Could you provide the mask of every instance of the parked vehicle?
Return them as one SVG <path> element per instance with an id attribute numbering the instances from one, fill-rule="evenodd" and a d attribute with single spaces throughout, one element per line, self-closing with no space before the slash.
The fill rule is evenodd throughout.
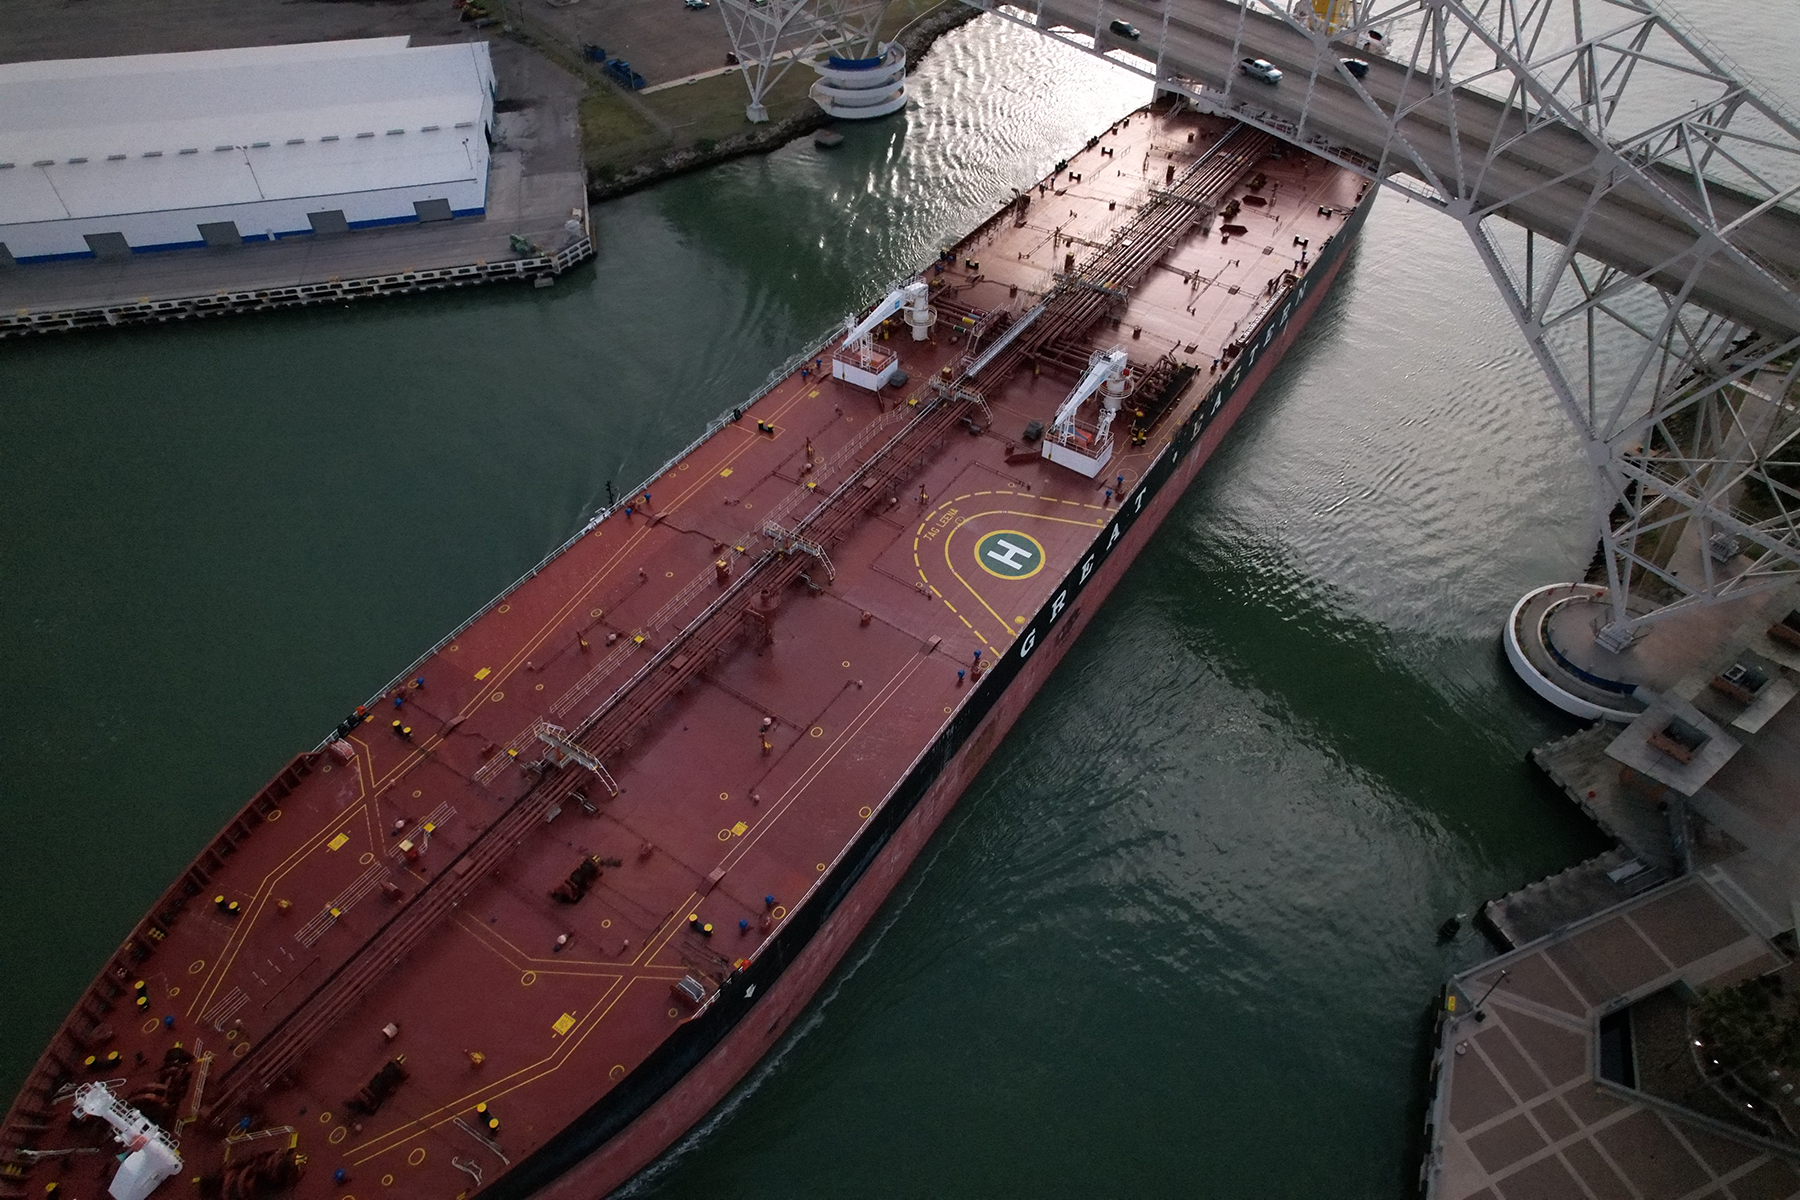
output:
<path id="1" fill-rule="evenodd" d="M 1368 63 L 1364 60 L 1347 58 L 1339 61 L 1349 74 L 1358 79 L 1366 78 L 1369 68 Z"/>
<path id="2" fill-rule="evenodd" d="M 1133 40 L 1138 40 L 1141 35 L 1140 29 L 1123 20 L 1113 20 L 1110 24 L 1111 31 L 1120 36 Z"/>
<path id="3" fill-rule="evenodd" d="M 701 10 L 709 7 L 709 0 L 684 0 L 684 4 L 686 8 L 694 10 Z"/>
<path id="4" fill-rule="evenodd" d="M 646 80 L 641 74 L 634 71 L 628 61 L 618 58 L 611 58 L 606 61 L 602 70 L 620 86 L 628 90 L 641 90 L 646 85 Z"/>
<path id="5" fill-rule="evenodd" d="M 1245 58 L 1240 61 L 1239 68 L 1242 73 L 1270 84 L 1278 84 L 1283 76 L 1281 70 L 1266 60 L 1255 58 Z"/>

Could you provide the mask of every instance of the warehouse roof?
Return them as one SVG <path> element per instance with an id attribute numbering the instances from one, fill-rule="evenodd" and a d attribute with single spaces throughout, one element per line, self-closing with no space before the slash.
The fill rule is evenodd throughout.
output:
<path id="1" fill-rule="evenodd" d="M 464 140 L 479 135 L 494 78 L 485 42 L 411 48 L 405 36 L 198 52 L 0 65 L 0 224 L 332 194 L 467 177 L 475 159 Z"/>

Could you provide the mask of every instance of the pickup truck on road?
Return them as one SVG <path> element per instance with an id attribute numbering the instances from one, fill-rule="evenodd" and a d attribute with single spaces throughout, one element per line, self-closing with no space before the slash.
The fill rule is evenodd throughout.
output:
<path id="1" fill-rule="evenodd" d="M 1266 60 L 1255 58 L 1243 58 L 1239 64 L 1239 70 L 1245 74 L 1270 84 L 1278 84 L 1283 76 L 1281 70 Z"/>

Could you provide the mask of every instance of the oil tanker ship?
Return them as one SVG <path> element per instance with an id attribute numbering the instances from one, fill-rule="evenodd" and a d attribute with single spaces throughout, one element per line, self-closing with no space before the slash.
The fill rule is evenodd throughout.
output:
<path id="1" fill-rule="evenodd" d="M 1357 176 L 1224 119 L 1157 107 L 1125 118 L 776 377 L 352 713 L 317 748 L 297 756 L 230 821 L 134 927 L 57 1032 L 0 1125 L 0 1198 L 59 1197 L 597 1197 L 628 1181 L 727 1095 L 800 1014 L 1323 300 L 1371 202 Z"/>

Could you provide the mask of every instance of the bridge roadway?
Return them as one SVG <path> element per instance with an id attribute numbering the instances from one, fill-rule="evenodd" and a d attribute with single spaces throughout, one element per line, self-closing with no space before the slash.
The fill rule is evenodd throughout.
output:
<path id="1" fill-rule="evenodd" d="M 1097 35 L 1098 46 L 1162 64 L 1162 75 L 1201 84 L 1214 94 L 1230 85 L 1226 106 L 1247 105 L 1300 132 L 1289 140 L 1317 138 L 1374 162 L 1387 156 L 1391 170 L 1419 177 L 1406 147 L 1452 190 L 1460 189 L 1478 215 L 1491 208 L 1501 217 L 1565 245 L 1578 229 L 1580 252 L 1676 293 L 1685 284 L 1697 248 L 1706 246 L 1705 201 L 1722 227 L 1752 211 L 1750 199 L 1714 183 L 1702 198 L 1690 179 L 1662 167 L 1656 170 L 1670 194 L 1699 215 L 1687 227 L 1641 183 L 1629 179 L 1601 196 L 1583 221 L 1593 190 L 1614 161 L 1574 128 L 1552 123 L 1521 137 L 1519 115 L 1491 97 L 1460 87 L 1454 94 L 1454 120 L 1443 97 L 1401 118 L 1395 130 L 1405 144 L 1389 146 L 1390 114 L 1400 102 L 1417 103 L 1428 85 L 1416 77 L 1408 82 L 1408 62 L 1371 57 L 1364 85 L 1383 111 L 1377 113 L 1336 63 L 1353 52 L 1339 43 L 1322 46 L 1279 19 L 1254 13 L 1243 14 L 1240 48 L 1233 53 L 1240 26 L 1240 8 L 1227 0 L 1100 0 L 1097 6 L 1065 0 L 1040 0 L 1036 22 Z M 1728 237 L 1754 265 L 1717 253 L 1701 268 L 1690 295 L 1693 303 L 1776 337 L 1800 337 L 1800 212 L 1775 207 L 1753 217 Z M 1235 59 L 1265 57 L 1286 74 L 1274 87 L 1235 72 Z M 1142 40 L 1121 38 L 1106 27 L 1115 18 L 1139 27 Z M 988 10 L 994 0 L 966 0 Z"/>

